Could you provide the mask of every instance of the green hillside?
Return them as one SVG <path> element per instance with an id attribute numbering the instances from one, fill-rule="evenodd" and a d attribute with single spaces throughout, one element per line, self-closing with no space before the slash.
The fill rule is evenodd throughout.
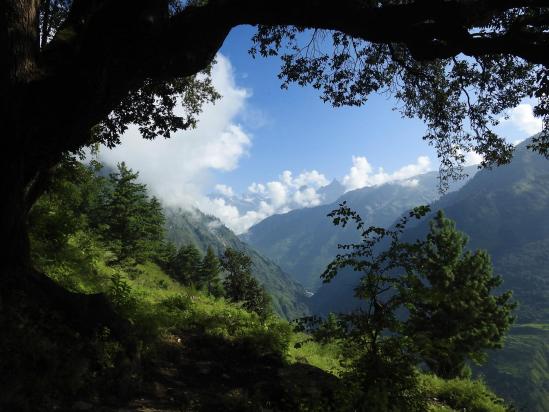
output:
<path id="1" fill-rule="evenodd" d="M 520 324 L 513 327 L 507 337 L 504 349 L 490 352 L 487 364 L 479 368 L 475 368 L 475 372 L 483 378 L 495 392 L 512 401 L 516 408 L 521 411 L 543 412 L 549 410 L 549 323 L 544 324 Z"/>
<path id="2" fill-rule="evenodd" d="M 204 214 L 198 210 L 188 211 L 177 209 L 165 209 L 166 221 L 166 235 L 169 240 L 178 246 L 186 244 L 194 244 L 204 253 L 209 246 L 213 248 L 214 252 L 220 256 L 227 247 L 242 251 L 252 258 L 253 266 L 253 275 L 266 289 L 272 298 L 272 304 L 278 314 L 289 320 L 307 315 L 309 311 L 304 289 L 278 266 L 239 239 L 235 234 L 221 223 L 218 219 Z"/>
<path id="3" fill-rule="evenodd" d="M 291 211 L 285 214 L 272 216 L 251 227 L 241 238 L 278 264 L 295 279 L 311 291 L 315 291 L 321 286 L 320 275 L 328 264 L 337 253 L 337 245 L 358 240 L 353 230 L 342 230 L 333 226 L 326 215 L 344 201 L 361 214 L 368 225 L 388 226 L 405 211 L 420 204 L 428 204 L 439 197 L 437 172 L 432 172 L 413 178 L 414 184 L 403 184 L 398 182 L 374 187 L 368 187 L 348 192 L 338 198 L 335 202 L 321 206 Z M 451 190 L 455 190 L 464 184 L 466 180 L 453 183 Z M 477 169 L 468 167 L 467 172 L 472 176 Z"/>
<path id="4" fill-rule="evenodd" d="M 547 335 L 543 325 L 549 324 L 549 219 L 549 162 L 544 158 L 526 149 L 527 141 L 518 146 L 513 161 L 508 165 L 489 170 L 480 171 L 460 190 L 446 195 L 431 205 L 433 212 L 414 227 L 410 227 L 404 235 L 405 241 L 423 237 L 428 230 L 428 222 L 438 209 L 443 209 L 446 215 L 455 221 L 458 229 L 470 237 L 469 249 L 486 249 L 492 257 L 496 273 L 503 277 L 502 289 L 511 289 L 518 304 L 516 325 L 511 334 L 504 349 L 493 353 L 487 366 L 480 369 L 489 384 L 525 410 L 542 412 L 549 401 L 549 390 L 547 383 L 549 356 L 547 349 Z M 358 301 L 351 297 L 359 275 L 347 272 L 341 274 L 329 284 L 323 286 L 311 300 L 312 312 L 323 314 L 348 310 L 356 307 Z M 524 326 L 530 324 L 542 324 L 541 329 L 537 330 Z"/>
<path id="5" fill-rule="evenodd" d="M 92 410 L 101 412 L 130 411 L 304 411 L 351 411 L 363 395 L 363 388 L 354 381 L 344 341 L 338 339 L 322 342 L 303 332 L 296 332 L 291 324 L 271 312 L 263 316 L 254 310 L 245 310 L 244 302 L 212 294 L 198 283 L 182 284 L 174 279 L 166 262 L 172 250 L 162 237 L 164 218 L 158 201 L 148 195 L 145 186 L 136 182 L 137 175 L 123 165 L 107 181 L 92 169 L 76 163 L 65 165 L 56 171 L 52 187 L 37 203 L 31 214 L 30 227 L 33 264 L 49 276 L 42 285 L 73 306 L 74 311 L 61 310 L 62 306 L 43 305 L 42 291 L 20 293 L 12 299 L 2 301 L 0 324 L 3 338 L 0 343 L 0 411 L 36 412 Z M 481 382 L 464 379 L 445 380 L 421 373 L 411 365 L 414 382 L 414 412 L 472 410 L 482 412 L 505 412 L 507 406 Z M 196 243 L 208 239 L 204 228 L 194 222 L 187 227 Z M 170 219 L 172 230 L 191 219 L 178 214 Z M 222 246 L 241 245 L 224 233 Z M 214 220 L 200 214 L 192 214 L 206 223 Z M 198 279 L 204 265 L 190 278 Z"/>

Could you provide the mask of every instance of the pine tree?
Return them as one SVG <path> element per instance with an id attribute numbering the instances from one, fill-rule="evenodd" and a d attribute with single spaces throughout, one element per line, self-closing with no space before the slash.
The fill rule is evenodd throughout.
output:
<path id="1" fill-rule="evenodd" d="M 103 237 L 110 242 L 111 248 L 117 255 L 119 261 L 124 261 L 130 258 L 141 261 L 150 256 L 155 254 L 159 247 L 163 237 L 163 229 L 164 219 L 160 202 L 155 198 L 149 199 L 146 185 L 137 183 L 138 173 L 131 170 L 123 162 L 118 164 L 118 171 L 109 175 L 109 185 L 103 190 L 103 207 L 99 214 L 102 224 L 100 229 L 103 233 Z"/>
<path id="2" fill-rule="evenodd" d="M 175 279 L 181 283 L 188 286 L 193 285 L 199 288 L 202 258 L 198 249 L 192 243 L 181 247 L 173 259 L 170 265 L 172 268 L 172 273 Z"/>
<path id="3" fill-rule="evenodd" d="M 250 282 L 252 261 L 250 257 L 241 252 L 231 248 L 227 248 L 224 253 L 221 260 L 221 264 L 227 275 L 223 283 L 226 295 L 232 302 L 241 302 L 245 300 L 247 296 L 247 289 Z"/>
<path id="4" fill-rule="evenodd" d="M 218 297 L 222 295 L 223 291 L 220 278 L 221 268 L 220 263 L 211 246 L 209 246 L 201 264 L 200 273 L 200 287 L 205 289 L 209 294 Z"/>
<path id="5" fill-rule="evenodd" d="M 241 302 L 244 308 L 250 311 L 256 312 L 262 319 L 266 318 L 270 312 L 270 298 L 267 294 L 264 289 L 251 274 L 252 266 L 252 260 L 245 253 L 231 248 L 227 248 L 221 260 L 221 264 L 227 275 L 223 283 L 226 297 L 233 302 Z"/>
<path id="6" fill-rule="evenodd" d="M 415 265 L 418 279 L 414 286 L 414 301 L 409 305 L 410 315 L 406 326 L 408 335 L 414 339 L 419 349 L 421 357 L 433 372 L 444 378 L 452 378 L 460 375 L 465 368 L 467 359 L 481 362 L 486 358 L 483 350 L 501 347 L 504 335 L 513 321 L 511 312 L 515 305 L 510 302 L 511 291 L 498 296 L 492 294 L 493 290 L 501 284 L 501 278 L 493 275 L 493 269 L 490 257 L 486 251 L 482 250 L 472 252 L 464 250 L 468 241 L 467 236 L 455 229 L 455 223 L 444 216 L 440 210 L 431 224 L 430 232 L 419 251 Z"/>
<path id="7" fill-rule="evenodd" d="M 510 300 L 511 292 L 493 296 L 493 290 L 501 284 L 501 279 L 494 275 L 489 255 L 484 251 L 466 252 L 467 237 L 456 229 L 454 223 L 439 212 L 431 223 L 431 229 L 425 240 L 417 240 L 412 243 L 402 242 L 401 237 L 410 219 L 419 219 L 430 211 L 428 206 L 416 207 L 389 229 L 374 227 L 365 228 L 365 223 L 360 216 L 343 202 L 338 209 L 329 214 L 336 225 L 355 224 L 362 236 L 362 243 L 338 246 L 346 252 L 337 255 L 321 276 L 328 282 L 342 269 L 349 267 L 364 274 L 355 290 L 355 296 L 364 302 L 361 308 L 353 312 L 338 315 L 337 327 L 328 324 L 318 335 L 322 340 L 330 336 L 342 338 L 349 368 L 348 382 L 358 388 L 357 393 L 351 396 L 354 409 L 366 404 L 374 411 L 398 410 L 415 411 L 425 410 L 424 397 L 419 390 L 416 366 L 423 363 L 439 376 L 449 378 L 463 375 L 468 360 L 483 361 L 485 349 L 501 347 L 504 335 L 513 320 L 511 313 L 515 305 Z"/>

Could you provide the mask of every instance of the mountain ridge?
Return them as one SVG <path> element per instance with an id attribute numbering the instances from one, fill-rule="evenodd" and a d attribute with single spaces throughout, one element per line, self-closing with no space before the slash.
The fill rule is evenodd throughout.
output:
<path id="1" fill-rule="evenodd" d="M 167 239 L 178 246 L 193 243 L 203 254 L 210 245 L 218 256 L 222 255 L 225 249 L 229 247 L 245 252 L 252 258 L 253 266 L 253 275 L 266 289 L 271 296 L 273 307 L 278 314 L 289 320 L 309 314 L 308 301 L 303 287 L 295 281 L 277 265 L 241 240 L 215 217 L 207 215 L 197 209 L 189 210 L 184 210 L 180 208 L 165 208 Z"/>
<path id="2" fill-rule="evenodd" d="M 348 228 L 342 230 L 333 226 L 327 214 L 338 207 L 339 203 L 345 201 L 362 215 L 367 225 L 388 226 L 404 211 L 420 204 L 427 204 L 440 196 L 438 181 L 438 172 L 429 172 L 403 181 L 396 181 L 376 186 L 366 187 L 349 191 L 338 197 L 334 202 L 314 207 L 293 210 L 284 214 L 273 215 L 252 226 L 246 233 L 242 234 L 240 238 L 250 244 L 289 273 L 308 290 L 315 291 L 321 286 L 319 275 L 338 252 L 337 244 L 358 241 L 356 233 Z M 452 183 L 450 191 L 464 185 L 466 180 Z M 465 170 L 469 174 L 475 174 L 476 168 L 469 167 Z"/>

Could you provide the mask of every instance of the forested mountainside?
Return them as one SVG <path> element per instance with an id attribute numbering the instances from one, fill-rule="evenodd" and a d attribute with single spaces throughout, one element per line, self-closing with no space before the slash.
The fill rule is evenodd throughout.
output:
<path id="1" fill-rule="evenodd" d="M 431 172 L 403 181 L 390 183 L 379 186 L 361 188 L 341 195 L 331 203 L 315 207 L 296 210 L 284 214 L 271 216 L 251 227 L 241 238 L 279 265 L 310 291 L 316 291 L 321 285 L 320 275 L 328 264 L 338 252 L 337 244 L 358 240 L 353 230 L 335 228 L 326 215 L 344 201 L 361 214 L 368 225 L 389 226 L 405 211 L 418 205 L 429 204 L 440 197 L 438 172 Z M 449 190 L 456 190 L 468 181 L 466 179 L 452 183 Z M 336 181 L 327 186 L 327 192 L 340 189 Z M 470 177 L 476 173 L 476 167 L 468 167 L 465 171 Z"/>
<path id="2" fill-rule="evenodd" d="M 431 205 L 432 213 L 406 231 L 403 238 L 411 240 L 424 236 L 429 227 L 428 221 L 438 209 L 443 209 L 447 216 L 456 221 L 457 228 L 470 236 L 469 249 L 486 249 L 492 257 L 496 273 L 502 276 L 503 284 L 500 289 L 512 289 L 514 298 L 518 303 L 516 323 L 521 326 L 512 330 L 505 349 L 493 355 L 488 365 L 483 370 L 490 385 L 513 398 L 517 404 L 529 410 L 543 411 L 549 408 L 549 382 L 548 335 L 546 326 L 549 322 L 549 256 L 547 252 L 549 244 L 549 217 L 546 212 L 549 207 L 549 162 L 541 156 L 526 150 L 527 141 L 518 146 L 513 160 L 510 164 L 493 169 L 480 171 L 460 190 L 446 195 Z M 359 275 L 346 271 L 321 288 L 310 300 L 313 313 L 324 314 L 349 310 L 357 306 L 357 300 L 352 297 Z"/>
<path id="3" fill-rule="evenodd" d="M 195 244 L 204 254 L 210 246 L 218 256 L 222 255 L 225 249 L 232 248 L 243 252 L 252 258 L 253 266 L 253 275 L 265 288 L 272 298 L 272 305 L 278 314 L 289 320 L 308 315 L 309 311 L 307 304 L 308 300 L 305 295 L 305 291 L 301 285 L 295 281 L 277 265 L 241 240 L 229 229 L 213 216 L 208 216 L 196 209 L 191 211 L 179 209 L 169 209 L 165 210 L 166 224 L 166 235 L 168 240 L 179 246 L 187 244 Z"/>
<path id="4" fill-rule="evenodd" d="M 476 410 L 486 412 L 506 412 L 510 408 L 481 382 L 462 377 L 445 379 L 417 370 L 413 359 L 406 366 L 407 376 L 397 369 L 382 372 L 383 379 L 405 376 L 407 388 L 404 392 L 389 385 L 357 384 L 361 376 L 379 375 L 379 370 L 366 368 L 351 353 L 345 339 L 304 333 L 272 312 L 256 310 L 259 301 L 249 302 L 235 299 L 228 287 L 242 277 L 240 264 L 232 264 L 226 260 L 241 253 L 231 248 L 231 235 L 224 234 L 226 248 L 216 265 L 217 258 L 211 247 L 189 266 L 185 258 L 188 246 L 176 248 L 164 239 L 164 212 L 158 200 L 150 196 L 145 185 L 138 183 L 137 174 L 123 164 L 108 177 L 98 175 L 98 163 L 90 167 L 69 161 L 56 169 L 49 192 L 40 198 L 31 212 L 29 222 L 34 266 L 46 273 L 56 286 L 47 286 L 50 291 L 66 290 L 74 297 L 80 292 L 87 300 L 61 301 L 58 305 L 74 305 L 70 317 L 57 307 L 42 306 L 35 295 L 19 294 L 16 299 L 3 301 L 0 323 L 4 338 L 0 343 L 0 410 L 34 412 L 91 410 L 104 412 L 127 411 L 258 411 L 349 411 L 381 404 L 385 410 L 394 410 L 394 404 L 404 403 L 406 412 Z M 180 239 L 193 239 L 202 246 L 212 228 L 191 222 L 197 218 L 220 227 L 217 221 L 197 213 L 187 216 L 175 213 L 168 221 L 172 231 L 186 225 L 189 232 Z M 222 289 L 212 293 L 209 282 L 219 280 L 221 267 L 226 271 Z"/>

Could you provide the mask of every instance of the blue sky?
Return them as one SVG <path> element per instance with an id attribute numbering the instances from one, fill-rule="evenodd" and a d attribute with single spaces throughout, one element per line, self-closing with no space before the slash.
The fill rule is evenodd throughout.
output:
<path id="1" fill-rule="evenodd" d="M 125 160 L 167 205 L 198 208 L 219 218 L 239 234 L 264 218 L 276 213 L 283 213 L 296 208 L 315 206 L 323 201 L 317 190 L 335 177 L 349 190 L 394 181 L 413 184 L 412 176 L 439 168 L 435 151 L 421 139 L 425 129 L 421 121 L 402 118 L 393 108 L 394 102 L 383 96 L 372 96 L 365 106 L 357 108 L 334 108 L 322 102 L 317 91 L 309 87 L 290 86 L 289 90 L 281 90 L 277 75 L 280 65 L 278 58 L 254 59 L 248 54 L 253 30 L 250 26 L 234 29 L 223 46 L 212 75 L 214 84 L 223 97 L 216 104 L 205 106 L 196 130 L 178 133 L 168 141 L 161 138 L 151 141 L 142 140 L 134 126 L 122 138 L 123 144 L 113 150 L 102 149 L 100 156 L 103 161 L 112 164 Z M 510 113 L 510 119 L 497 129 L 513 143 L 541 130 L 541 120 L 533 118 L 531 102 L 525 102 Z M 472 155 L 469 160 L 474 163 L 479 157 Z"/>
<path id="2" fill-rule="evenodd" d="M 366 106 L 357 108 L 334 108 L 320 100 L 319 92 L 310 87 L 291 86 L 288 90 L 281 90 L 277 75 L 281 64 L 278 58 L 252 58 L 247 52 L 253 32 L 252 27 L 241 27 L 231 33 L 221 50 L 230 61 L 234 69 L 236 84 L 251 91 L 251 95 L 247 101 L 247 110 L 238 118 L 253 136 L 253 144 L 249 151 L 250 156 L 241 160 L 239 168 L 223 177 L 224 182 L 240 192 L 247 188 L 251 175 L 257 182 L 276 178 L 286 168 L 296 173 L 306 170 L 318 170 L 328 177 L 341 179 L 349 169 L 353 156 L 364 155 L 376 166 L 382 166 L 389 171 L 415 161 L 418 156 L 425 155 L 435 158 L 435 153 L 421 138 L 424 128 L 423 123 L 417 120 L 402 119 L 399 113 L 392 110 L 394 103 L 383 96 L 372 96 Z M 246 117 L 257 117 L 262 127 L 253 127 L 255 122 Z"/>

